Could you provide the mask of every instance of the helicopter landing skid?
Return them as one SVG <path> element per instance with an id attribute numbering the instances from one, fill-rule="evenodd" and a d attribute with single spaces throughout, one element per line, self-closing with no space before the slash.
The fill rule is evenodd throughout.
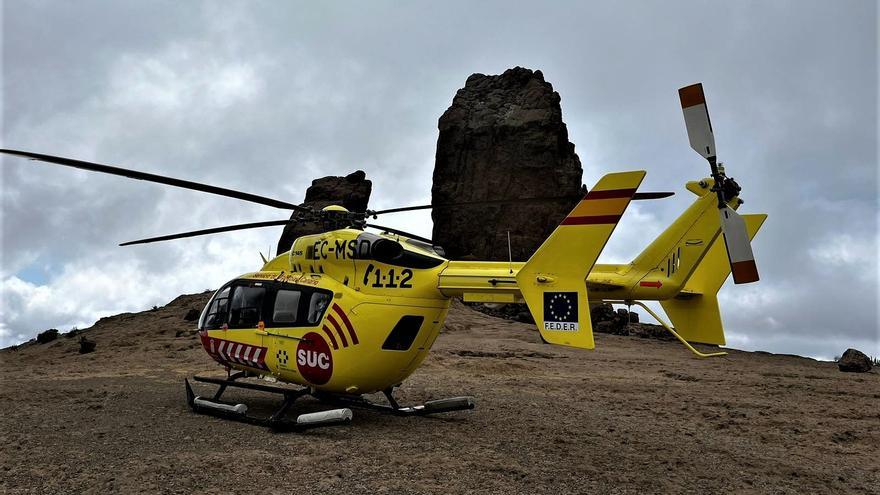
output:
<path id="1" fill-rule="evenodd" d="M 244 382 L 236 382 L 237 379 L 247 375 L 240 373 L 224 379 L 194 376 L 194 381 L 219 385 L 218 389 L 212 398 L 205 398 L 194 394 L 188 379 L 185 380 L 187 403 L 195 413 L 206 414 L 247 423 L 266 426 L 276 431 L 290 431 L 299 432 L 319 427 L 343 425 L 350 423 L 353 415 L 350 409 L 345 408 L 298 415 L 295 421 L 286 420 L 285 415 L 296 400 L 311 393 L 309 389 L 291 389 Z M 228 386 L 284 395 L 284 399 L 278 410 L 268 418 L 262 418 L 249 415 L 245 404 L 222 401 L 220 398 Z"/>
<path id="2" fill-rule="evenodd" d="M 225 379 L 208 377 L 194 376 L 193 381 L 214 384 L 220 386 L 212 398 L 205 398 L 194 394 L 188 379 L 185 379 L 187 402 L 194 412 L 265 426 L 277 431 L 299 431 L 326 426 L 349 424 L 353 416 L 350 408 L 366 409 L 399 416 L 418 416 L 464 410 L 475 409 L 474 397 L 457 397 L 428 401 L 421 405 L 409 406 L 400 406 L 392 395 L 392 388 L 383 391 L 389 405 L 374 403 L 358 396 L 340 395 L 312 390 L 308 388 L 292 389 L 245 382 L 237 382 L 236 379 L 248 376 L 244 373 L 236 373 Z M 269 418 L 261 418 L 249 415 L 245 404 L 222 401 L 221 396 L 228 386 L 284 395 L 284 399 L 278 410 Z M 311 395 L 320 401 L 343 407 L 336 409 L 299 415 L 294 422 L 283 418 L 296 400 L 307 395 Z"/>
<path id="3" fill-rule="evenodd" d="M 392 389 L 388 389 L 383 392 L 389 404 L 385 405 L 371 402 L 360 396 L 346 396 L 317 392 L 313 395 L 320 400 L 333 404 L 353 408 L 365 409 L 402 416 L 416 416 L 474 409 L 475 402 L 473 397 L 465 396 L 428 401 L 421 405 L 409 406 L 400 406 L 392 395 Z"/>

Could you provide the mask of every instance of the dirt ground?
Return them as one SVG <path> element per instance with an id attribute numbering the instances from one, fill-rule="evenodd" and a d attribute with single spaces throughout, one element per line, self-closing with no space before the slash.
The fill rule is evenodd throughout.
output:
<path id="1" fill-rule="evenodd" d="M 699 360 L 677 343 L 598 334 L 595 352 L 542 345 L 534 327 L 489 317 L 457 304 L 428 360 L 399 390 L 400 402 L 413 403 L 450 396 L 474 395 L 477 409 L 434 417 L 400 418 L 356 409 L 352 425 L 297 433 L 274 433 L 264 428 L 191 413 L 185 402 L 183 377 L 199 373 L 223 374 L 201 349 L 183 316 L 189 308 L 201 309 L 208 295 L 184 296 L 157 310 L 105 318 L 84 334 L 98 343 L 96 352 L 80 356 L 76 337 L 0 351 L 0 493 L 331 493 L 773 493 L 880 493 L 880 373 L 843 374 L 834 365 L 797 357 L 733 351 L 726 357 Z M 260 392 L 236 391 L 228 394 L 258 408 L 273 407 L 276 399 Z M 296 411 L 320 410 L 320 403 L 307 398 Z"/>

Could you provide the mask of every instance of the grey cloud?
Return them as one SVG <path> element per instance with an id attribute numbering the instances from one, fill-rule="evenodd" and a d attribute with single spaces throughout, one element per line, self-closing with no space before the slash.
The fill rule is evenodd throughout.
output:
<path id="1" fill-rule="evenodd" d="M 817 355 L 840 353 L 823 350 L 823 338 L 874 343 L 873 353 L 880 354 L 877 330 L 877 6 L 871 2 L 776 2 L 766 3 L 591 3 L 428 2 L 314 3 L 80 2 L 4 2 L 4 145 L 100 161 L 242 189 L 296 202 L 313 177 L 365 169 L 375 184 L 373 206 L 408 204 L 429 199 L 437 120 L 470 72 L 497 73 L 517 64 L 541 70 L 562 96 L 563 114 L 584 165 L 586 185 L 608 171 L 640 168 L 649 171 L 643 189 L 678 191 L 677 197 L 632 208 L 609 245 L 605 259 L 628 260 L 691 201 L 682 184 L 707 174 L 707 166 L 687 145 L 675 89 L 695 81 L 704 81 L 721 158 L 745 189 L 746 211 L 771 214 L 755 245 L 763 281 L 753 288 L 727 286 L 722 290 L 729 333 L 748 337 L 748 347 Z M 143 296 L 131 291 L 124 306 L 132 310 L 184 291 L 178 284 L 220 283 L 222 275 L 206 264 L 226 259 L 228 279 L 256 259 L 255 249 L 272 244 L 272 231 L 123 250 L 113 247 L 121 240 L 228 223 L 285 217 L 285 212 L 115 178 L 97 177 L 3 158 L 3 273 L 6 278 L 35 263 L 49 263 L 58 270 L 132 266 L 145 285 Z M 4 291 L 4 315 L 16 312 L 15 333 L 27 333 L 53 323 L 23 313 L 23 302 Z M 431 233 L 424 216 L 410 215 L 383 221 Z M 872 256 L 854 262 L 838 245 L 841 239 Z M 225 257 L 195 255 L 210 249 L 225 251 Z M 850 306 L 848 324 L 841 324 L 838 314 Z M 174 273 L 191 274 L 183 283 Z"/>

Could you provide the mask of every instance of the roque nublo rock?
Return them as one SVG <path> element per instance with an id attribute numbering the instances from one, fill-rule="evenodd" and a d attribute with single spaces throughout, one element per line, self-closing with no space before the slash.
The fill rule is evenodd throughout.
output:
<path id="1" fill-rule="evenodd" d="M 432 201 L 434 205 L 485 200 L 564 196 L 577 196 L 581 190 L 582 168 L 562 118 L 559 95 L 538 71 L 517 67 L 498 75 L 472 74 L 456 95 L 451 105 L 439 120 L 439 134 L 433 178 Z M 443 208 L 433 208 L 433 240 L 444 248 L 451 259 L 508 260 L 507 235 L 509 230 L 514 260 L 526 260 L 573 207 L 574 199 L 550 202 Z"/>
<path id="2" fill-rule="evenodd" d="M 318 209 L 334 204 L 342 206 L 351 211 L 366 211 L 372 187 L 371 181 L 366 179 L 365 172 L 358 170 L 344 177 L 332 176 L 315 179 L 307 190 L 304 201 L 300 206 L 308 206 Z M 278 242 L 277 253 L 282 253 L 290 249 L 294 240 L 298 237 L 327 231 L 324 226 L 316 222 L 304 221 L 298 217 L 298 213 L 294 212 L 291 217 L 291 222 L 286 225 Z"/>

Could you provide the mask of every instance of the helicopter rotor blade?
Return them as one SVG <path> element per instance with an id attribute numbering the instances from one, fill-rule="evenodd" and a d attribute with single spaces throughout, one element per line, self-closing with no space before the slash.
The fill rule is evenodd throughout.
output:
<path id="1" fill-rule="evenodd" d="M 631 200 L 633 201 L 661 199 L 673 196 L 676 193 L 672 192 L 635 192 Z"/>
<path id="2" fill-rule="evenodd" d="M 727 202 L 741 190 L 734 180 L 727 178 L 717 162 L 714 135 L 708 112 L 704 91 L 701 82 L 679 89 L 679 95 L 690 145 L 696 151 L 708 161 L 715 184 L 714 190 L 718 197 L 718 205 L 724 242 L 735 284 L 743 284 L 758 281 L 759 277 L 745 221 Z"/>
<path id="3" fill-rule="evenodd" d="M 716 156 L 715 141 L 702 84 L 698 83 L 679 89 L 679 95 L 690 145 L 694 150 L 709 161 L 714 162 Z"/>
<path id="4" fill-rule="evenodd" d="M 743 284 L 758 281 L 759 277 L 749 237 L 745 220 L 728 205 L 719 210 L 721 218 L 723 236 L 735 284 Z"/>
<path id="5" fill-rule="evenodd" d="M 291 220 L 278 220 L 276 221 L 271 221 L 247 223 L 213 228 L 167 235 L 125 242 L 118 245 L 120 246 L 127 246 L 137 244 L 143 244 L 171 240 L 232 231 L 285 225 Z"/>
<path id="6" fill-rule="evenodd" d="M 228 197 L 282 209 L 304 211 L 310 210 L 294 204 L 253 194 L 215 186 L 143 172 L 112 166 L 55 156 L 10 149 L 0 149 L 0 153 L 23 157 L 33 160 L 98 172 L 141 180 Z"/>
<path id="7" fill-rule="evenodd" d="M 383 226 L 372 224 L 367 223 L 366 226 L 382 230 L 396 234 L 427 243 L 433 246 L 434 245 L 434 241 L 430 239 L 423 237 L 401 230 Z"/>
<path id="8" fill-rule="evenodd" d="M 559 201 L 574 201 L 583 199 L 583 194 L 576 195 L 540 197 L 509 199 L 487 200 L 465 202 L 419 205 L 386 209 L 373 211 L 368 212 L 368 216 L 409 211 L 421 210 L 437 208 L 450 208 L 466 206 L 473 206 L 509 204 L 537 203 Z M 645 200 L 660 199 L 673 196 L 675 192 L 642 192 L 640 193 L 635 193 L 632 200 Z"/>

